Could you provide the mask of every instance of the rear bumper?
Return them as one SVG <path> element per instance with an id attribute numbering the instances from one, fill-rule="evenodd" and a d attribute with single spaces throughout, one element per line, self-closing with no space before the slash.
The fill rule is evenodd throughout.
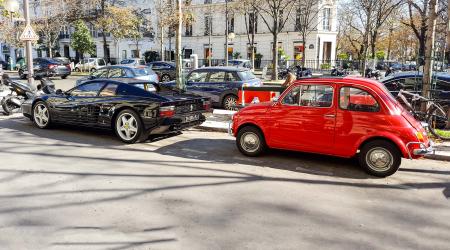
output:
<path id="1" fill-rule="evenodd" d="M 163 120 L 161 124 L 157 127 L 152 129 L 149 134 L 165 134 L 180 131 L 188 128 L 197 126 L 205 122 L 206 118 L 203 114 L 200 114 L 200 118 L 197 120 L 189 122 L 185 122 L 183 123 L 181 118 L 173 117 L 175 118 L 167 118 Z"/>
<path id="2" fill-rule="evenodd" d="M 421 142 L 408 142 L 406 145 L 407 150 L 409 159 L 411 159 L 421 157 L 429 154 L 433 154 L 434 152 L 435 151 L 433 147 L 434 145 L 432 141 L 430 141 L 428 148 L 425 143 Z M 411 145 L 419 145 L 420 148 L 412 149 L 413 150 L 409 149 L 410 144 Z"/>

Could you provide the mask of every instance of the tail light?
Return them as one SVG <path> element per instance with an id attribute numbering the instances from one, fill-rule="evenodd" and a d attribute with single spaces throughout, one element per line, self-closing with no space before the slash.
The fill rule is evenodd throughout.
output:
<path id="1" fill-rule="evenodd" d="M 52 69 L 56 67 L 57 67 L 57 65 L 51 64 L 49 64 L 48 67 L 48 69 Z"/>
<path id="2" fill-rule="evenodd" d="M 175 115 L 175 106 L 164 106 L 159 108 L 159 116 L 162 117 L 171 117 Z"/>
<path id="3" fill-rule="evenodd" d="M 211 106 L 211 104 L 210 100 L 204 100 L 203 103 L 203 109 L 205 110 L 209 110 Z"/>

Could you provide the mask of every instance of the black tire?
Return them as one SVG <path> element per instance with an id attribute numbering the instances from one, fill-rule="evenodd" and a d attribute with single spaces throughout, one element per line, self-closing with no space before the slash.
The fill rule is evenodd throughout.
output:
<path id="1" fill-rule="evenodd" d="M 75 68 L 74 71 L 77 72 L 81 72 L 80 68 Z"/>
<path id="2" fill-rule="evenodd" d="M 397 171 L 400 166 L 401 162 L 401 154 L 399 150 L 393 143 L 383 140 L 375 140 L 365 144 L 360 150 L 360 152 L 358 156 L 360 165 L 368 174 L 379 177 L 385 177 L 389 176 L 393 174 Z M 377 167 L 376 164 L 381 164 Z"/>
<path id="3" fill-rule="evenodd" d="M 171 80 L 170 76 L 166 74 L 165 74 L 161 76 L 161 82 L 167 82 Z"/>
<path id="4" fill-rule="evenodd" d="M 68 75 L 63 75 L 65 76 L 61 76 L 61 79 L 67 79 Z"/>
<path id="5" fill-rule="evenodd" d="M 39 101 L 35 103 L 32 108 L 32 118 L 33 122 L 38 128 L 45 129 L 50 127 L 51 125 L 51 117 L 50 112 L 48 106 L 45 102 L 41 101 Z M 36 116 L 36 112 L 39 108 L 40 107 L 45 107 L 46 111 L 47 110 L 47 115 L 44 110 L 44 112 L 42 112 L 40 116 Z M 41 124 L 40 119 L 42 122 L 42 120 L 45 114 L 46 115 L 47 117 L 47 123 L 43 122 Z"/>
<path id="6" fill-rule="evenodd" d="M 113 128 L 116 134 L 120 140 L 126 143 L 131 144 L 143 141 L 147 139 L 144 132 L 144 126 L 139 115 L 134 111 L 130 109 L 124 109 L 117 114 L 114 120 Z M 126 129 L 121 131 L 121 124 L 120 124 L 122 117 L 128 118 L 127 125 L 123 124 L 122 129 Z M 132 116 L 135 122 L 129 120 Z M 131 129 L 136 128 L 135 132 Z M 127 138 L 129 132 L 130 136 Z M 133 135 L 130 134 L 133 133 Z"/>
<path id="7" fill-rule="evenodd" d="M 2 110 L 3 115 L 7 116 L 11 115 L 14 109 L 15 109 L 13 105 L 10 104 L 8 100 L 9 100 L 9 96 L 7 96 L 2 99 L 1 104 L 3 111 Z"/>
<path id="8" fill-rule="evenodd" d="M 27 75 L 24 74 L 23 70 L 19 70 L 18 72 L 19 76 L 19 78 L 23 80 L 27 78 Z"/>
<path id="9" fill-rule="evenodd" d="M 95 68 L 92 68 L 90 71 L 90 73 L 93 73 L 97 71 Z"/>
<path id="10" fill-rule="evenodd" d="M 237 105 L 238 97 L 232 94 L 229 94 L 224 97 L 222 101 L 222 108 L 226 109 L 227 110 L 236 110 L 236 108 L 235 106 Z"/>
<path id="11" fill-rule="evenodd" d="M 241 153 L 247 156 L 254 157 L 260 155 L 265 152 L 266 148 L 267 148 L 264 136 L 262 132 L 257 128 L 253 126 L 246 126 L 238 130 L 236 140 L 236 144 L 238 148 Z M 247 145 L 246 141 L 247 139 Z"/>
<path id="12" fill-rule="evenodd" d="M 428 122 L 427 120 L 429 130 L 435 137 L 444 140 L 450 140 L 450 122 L 448 118 L 448 106 L 444 106 L 440 108 L 442 109 L 435 108 L 431 110 L 430 111 L 428 115 Z"/>

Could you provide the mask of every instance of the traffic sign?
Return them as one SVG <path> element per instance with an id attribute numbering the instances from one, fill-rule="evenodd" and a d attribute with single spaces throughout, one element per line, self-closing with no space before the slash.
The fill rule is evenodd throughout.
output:
<path id="1" fill-rule="evenodd" d="M 35 32 L 29 23 L 25 28 L 23 32 L 20 37 L 20 40 L 27 41 L 36 41 L 40 38 L 39 37 Z"/>

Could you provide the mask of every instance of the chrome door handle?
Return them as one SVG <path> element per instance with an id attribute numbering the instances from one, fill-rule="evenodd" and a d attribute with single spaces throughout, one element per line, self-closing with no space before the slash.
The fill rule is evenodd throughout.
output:
<path id="1" fill-rule="evenodd" d="M 334 118 L 337 116 L 334 114 L 328 114 L 323 116 L 326 118 Z"/>

